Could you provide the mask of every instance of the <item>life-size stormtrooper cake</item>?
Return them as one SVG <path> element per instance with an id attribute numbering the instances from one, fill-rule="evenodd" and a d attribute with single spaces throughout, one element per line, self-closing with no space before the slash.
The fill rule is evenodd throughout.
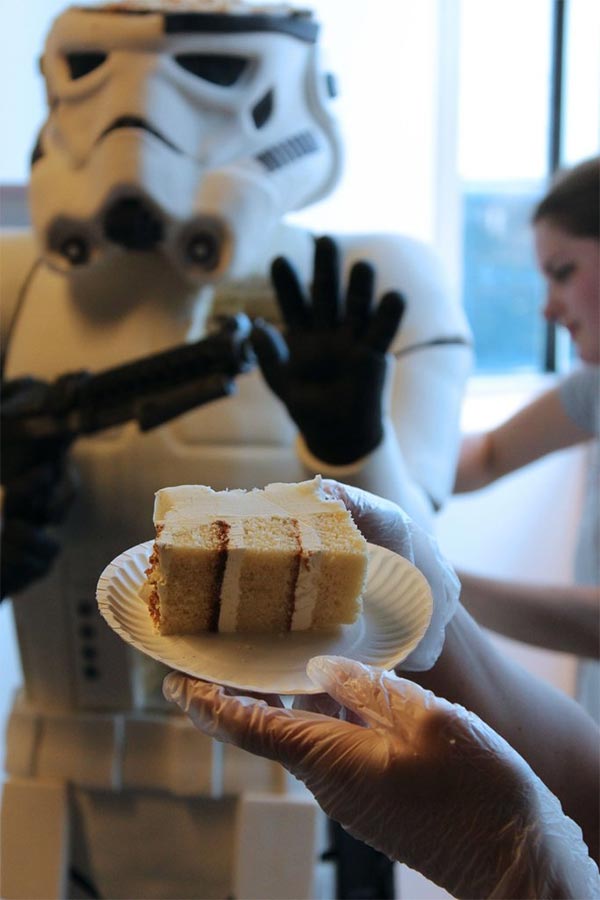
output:
<path id="1" fill-rule="evenodd" d="M 321 383 L 315 397 L 320 409 L 299 414 L 288 385 L 270 373 L 268 384 L 259 365 L 238 379 L 236 392 L 142 435 L 132 423 L 77 441 L 70 452 L 80 478 L 77 497 L 60 535 L 62 550 L 51 572 L 12 601 L 25 678 L 9 719 L 2 817 L 2 896 L 67 896 L 69 879 L 105 897 L 310 897 L 319 856 L 319 813 L 311 798 L 292 789 L 280 768 L 204 738 L 161 701 L 160 676 L 104 625 L 94 606 L 96 581 L 108 562 L 127 548 L 147 540 L 152 494 L 166 485 L 203 483 L 218 491 L 333 475 L 399 502 L 424 525 L 450 490 L 458 439 L 460 402 L 470 360 L 464 312 L 446 290 L 437 262 L 426 247 L 400 235 L 335 235 L 344 277 L 359 260 L 370 260 L 377 274 L 377 296 L 398 289 L 407 299 L 406 313 L 387 354 L 372 346 L 364 356 L 386 374 L 368 388 L 373 439 L 340 464 L 320 446 L 318 423 L 345 412 Z M 79 369 L 98 371 L 202 337 L 214 315 L 243 311 L 275 328 L 283 324 L 268 270 L 275 257 L 286 257 L 304 288 L 313 278 L 314 236 L 285 222 L 285 214 L 327 196 L 341 175 L 342 148 L 334 114 L 335 84 L 320 62 L 318 23 L 309 10 L 236 2 L 156 0 L 70 7 L 54 21 L 41 60 L 50 111 L 33 150 L 30 189 L 33 232 L 5 235 L 3 306 L 5 378 L 28 375 L 47 380 Z M 344 346 L 331 334 L 309 346 L 311 371 L 330 372 L 327 355 L 335 355 L 350 397 L 361 398 L 366 381 L 352 359 L 343 371 Z M 275 829 L 282 845 L 296 848 L 283 870 L 274 866 L 271 837 Z M 290 353 L 305 353 L 307 343 L 296 335 Z M 31 865 L 31 846 L 37 847 L 37 865 Z M 309 435 L 303 422 L 317 423 Z"/>

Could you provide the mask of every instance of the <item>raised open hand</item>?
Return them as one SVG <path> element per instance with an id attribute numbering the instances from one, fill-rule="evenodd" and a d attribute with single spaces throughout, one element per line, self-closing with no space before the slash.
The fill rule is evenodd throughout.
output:
<path id="1" fill-rule="evenodd" d="M 352 267 L 345 296 L 340 291 L 339 254 L 334 240 L 324 237 L 316 242 L 313 280 L 309 298 L 305 293 L 293 268 L 285 258 L 277 258 L 272 264 L 272 278 L 285 325 L 283 334 L 264 322 L 255 322 L 252 341 L 262 372 L 271 389 L 283 402 L 303 437 L 310 452 L 323 461 L 335 465 L 350 464 L 375 449 L 383 438 L 384 388 L 388 361 L 386 355 L 402 319 L 406 302 L 398 292 L 388 292 L 374 305 L 375 272 L 368 262 L 358 262 Z"/>

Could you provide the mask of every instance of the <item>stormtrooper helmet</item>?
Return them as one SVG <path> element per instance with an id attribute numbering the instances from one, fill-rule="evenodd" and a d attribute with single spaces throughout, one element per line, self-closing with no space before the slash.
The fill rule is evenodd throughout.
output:
<path id="1" fill-rule="evenodd" d="M 41 64 L 46 83 L 49 112 L 32 155 L 30 201 L 33 225 L 43 253 L 51 265 L 63 271 L 92 265 L 117 253 L 162 252 L 189 279 L 203 284 L 244 275 L 284 214 L 321 199 L 335 187 L 341 168 L 341 142 L 331 106 L 335 92 L 331 76 L 322 68 L 318 43 L 319 26 L 310 11 L 283 6 L 257 6 L 236 0 L 126 0 L 94 6 L 71 6 L 55 20 L 46 41 Z"/>

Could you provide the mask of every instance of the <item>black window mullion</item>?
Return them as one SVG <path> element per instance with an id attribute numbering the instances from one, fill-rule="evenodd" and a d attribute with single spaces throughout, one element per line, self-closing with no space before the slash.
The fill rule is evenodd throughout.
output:
<path id="1" fill-rule="evenodd" d="M 565 59 L 565 29 L 567 0 L 552 0 L 553 5 L 552 16 L 551 54 L 550 67 L 551 77 L 549 106 L 548 175 L 550 179 L 561 166 L 563 155 L 563 102 Z M 544 372 L 557 372 L 557 355 L 556 324 L 547 322 L 544 346 Z"/>

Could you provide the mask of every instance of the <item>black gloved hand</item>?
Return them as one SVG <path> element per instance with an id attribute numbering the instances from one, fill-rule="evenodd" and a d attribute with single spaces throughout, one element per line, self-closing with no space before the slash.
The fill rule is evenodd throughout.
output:
<path id="1" fill-rule="evenodd" d="M 1 539 L 0 596 L 4 597 L 20 591 L 47 573 L 59 550 L 57 539 L 47 531 L 47 526 L 57 523 L 64 518 L 74 496 L 74 482 L 68 465 L 67 452 L 73 438 L 43 412 L 48 385 L 38 380 L 23 378 L 2 383 L 1 438 L 0 464 L 3 494 Z"/>
<path id="2" fill-rule="evenodd" d="M 387 292 L 375 309 L 373 303 L 375 272 L 368 262 L 357 262 L 351 270 L 345 301 L 340 295 L 339 259 L 336 244 L 329 238 L 320 238 L 316 243 L 313 281 L 310 299 L 306 298 L 295 272 L 285 258 L 277 258 L 272 265 L 272 278 L 285 324 L 283 335 L 265 322 L 255 322 L 252 341 L 262 372 L 270 387 L 286 406 L 311 452 L 325 462 L 335 465 L 349 464 L 375 449 L 383 438 L 383 408 L 382 399 L 386 369 L 386 355 L 402 319 L 406 302 L 397 292 Z"/>
<path id="3" fill-rule="evenodd" d="M 0 467 L 1 482 L 6 488 L 13 480 L 40 465 L 55 468 L 57 481 L 65 464 L 66 454 L 74 437 L 65 430 L 50 404 L 51 387 L 46 381 L 25 377 L 1 382 L 0 390 L 1 416 L 0 440 L 1 444 Z"/>
<path id="4" fill-rule="evenodd" d="M 28 586 L 48 573 L 59 551 L 58 541 L 45 530 L 18 519 L 9 519 L 3 523 L 1 538 L 0 583 L 0 599 L 17 594 Z"/>

